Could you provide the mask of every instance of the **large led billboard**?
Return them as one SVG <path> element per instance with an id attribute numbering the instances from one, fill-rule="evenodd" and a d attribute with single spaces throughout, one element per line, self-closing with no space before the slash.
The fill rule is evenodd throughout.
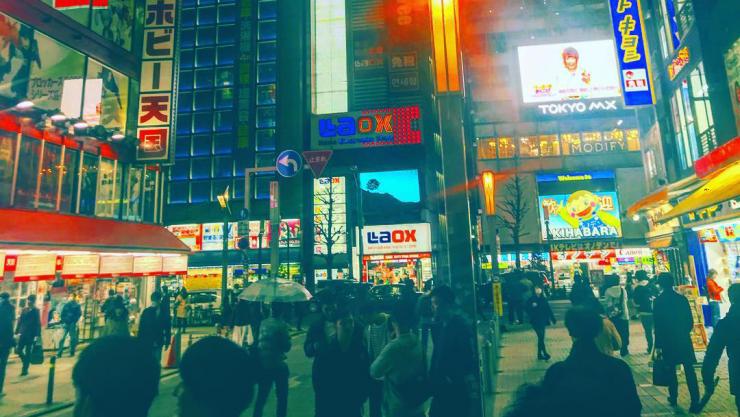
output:
<path id="1" fill-rule="evenodd" d="M 422 141 L 421 118 L 421 112 L 419 106 L 408 106 L 404 107 L 387 108 L 357 111 L 353 112 L 312 116 L 311 122 L 311 145 L 313 150 L 328 149 L 340 150 L 346 149 L 418 144 Z"/>
<path id="2" fill-rule="evenodd" d="M 575 100 L 608 98 L 620 96 L 620 82 L 614 46 L 612 40 L 594 40 L 596 41 L 573 42 L 518 47 L 518 53 L 523 103 L 530 104 Z"/>
<path id="3" fill-rule="evenodd" d="M 620 238 L 622 234 L 618 198 L 614 185 L 614 174 L 610 172 L 587 172 L 587 173 L 553 174 L 542 174 L 537 176 L 539 195 L 538 200 L 542 239 L 547 240 L 546 220 L 549 220 L 549 229 L 552 240 L 576 240 L 607 239 Z"/>

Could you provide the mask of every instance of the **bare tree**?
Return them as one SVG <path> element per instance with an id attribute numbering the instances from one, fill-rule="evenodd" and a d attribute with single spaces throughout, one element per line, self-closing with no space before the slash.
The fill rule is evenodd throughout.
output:
<path id="1" fill-rule="evenodd" d="M 325 245 L 327 253 L 317 254 L 325 259 L 328 271 L 327 275 L 327 279 L 332 279 L 334 247 L 342 238 L 346 233 L 344 224 L 337 225 L 335 206 L 337 203 L 337 196 L 334 190 L 334 186 L 330 179 L 330 185 L 319 192 L 314 194 L 314 205 L 324 206 L 315 215 L 314 221 L 315 229 L 315 244 Z"/>
<path id="2" fill-rule="evenodd" d="M 506 184 L 504 188 L 506 196 L 498 203 L 499 217 L 504 228 L 508 229 L 511 233 L 515 254 L 515 265 L 517 269 L 521 268 L 521 263 L 520 256 L 521 250 L 520 245 L 521 237 L 525 236 L 528 232 L 523 231 L 523 223 L 530 208 L 525 195 L 524 181 L 519 174 L 515 174 Z"/>

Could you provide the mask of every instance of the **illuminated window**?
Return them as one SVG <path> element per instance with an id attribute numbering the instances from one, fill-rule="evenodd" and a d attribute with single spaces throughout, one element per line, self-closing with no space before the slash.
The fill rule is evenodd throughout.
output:
<path id="1" fill-rule="evenodd" d="M 538 140 L 536 136 L 530 137 L 521 137 L 519 147 L 520 157 L 538 157 L 539 155 Z"/>
<path id="2" fill-rule="evenodd" d="M 640 151 L 639 132 L 637 129 L 627 129 L 625 133 L 627 145 L 627 151 Z"/>
<path id="3" fill-rule="evenodd" d="M 625 134 L 623 130 L 619 129 L 614 129 L 610 131 L 603 132 L 604 150 L 613 151 L 623 151 L 627 150 L 625 143 Z"/>
<path id="4" fill-rule="evenodd" d="M 312 27 L 312 104 L 314 114 L 320 114 L 346 112 L 348 107 L 346 24 L 345 5 L 345 0 L 313 0 Z"/>
<path id="5" fill-rule="evenodd" d="M 543 135 L 539 137 L 539 154 L 542 156 L 555 156 L 560 155 L 560 144 L 558 140 L 557 135 Z"/>
<path id="6" fill-rule="evenodd" d="M 496 159 L 496 140 L 491 138 L 487 139 L 483 139 L 479 140 L 478 145 L 478 159 Z"/>
<path id="7" fill-rule="evenodd" d="M 516 153 L 516 148 L 512 138 L 508 137 L 498 138 L 498 157 L 503 159 L 506 158 L 514 158 Z"/>
<path id="8" fill-rule="evenodd" d="M 574 148 L 576 149 L 580 146 L 581 142 L 581 138 L 579 133 L 565 133 L 560 135 L 561 140 L 563 145 L 563 154 L 567 155 L 575 153 Z"/>

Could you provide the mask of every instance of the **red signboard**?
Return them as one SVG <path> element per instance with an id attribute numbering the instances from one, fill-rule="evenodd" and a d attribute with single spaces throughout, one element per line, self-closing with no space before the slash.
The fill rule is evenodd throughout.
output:
<path id="1" fill-rule="evenodd" d="M 92 2 L 92 8 L 107 8 L 109 5 L 109 0 L 54 0 L 54 6 L 56 9 L 79 8 L 85 8 L 89 7 Z"/>
<path id="2" fill-rule="evenodd" d="M 306 162 L 309 166 L 315 178 L 319 178 L 323 172 L 331 157 L 334 152 L 331 150 L 321 150 L 319 151 L 304 151 L 303 156 Z"/>
<path id="3" fill-rule="evenodd" d="M 727 166 L 736 161 L 740 160 L 740 136 L 738 136 L 721 146 L 715 149 L 706 155 L 696 160 L 694 166 L 697 177 L 703 178 Z"/>

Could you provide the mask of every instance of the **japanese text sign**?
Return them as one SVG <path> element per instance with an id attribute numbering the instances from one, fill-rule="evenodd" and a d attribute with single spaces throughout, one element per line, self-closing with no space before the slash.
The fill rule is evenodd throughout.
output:
<path id="1" fill-rule="evenodd" d="M 625 106 L 651 105 L 655 103 L 650 64 L 649 53 L 641 12 L 640 0 L 609 0 L 613 26 L 617 48 L 624 100 Z"/>
<path id="2" fill-rule="evenodd" d="M 170 154 L 169 146 L 173 122 L 174 98 L 173 89 L 176 36 L 176 22 L 177 0 L 146 0 L 142 49 L 142 59 L 139 102 L 138 103 L 138 125 L 137 136 L 139 143 L 136 158 L 140 161 L 166 161 Z"/>

